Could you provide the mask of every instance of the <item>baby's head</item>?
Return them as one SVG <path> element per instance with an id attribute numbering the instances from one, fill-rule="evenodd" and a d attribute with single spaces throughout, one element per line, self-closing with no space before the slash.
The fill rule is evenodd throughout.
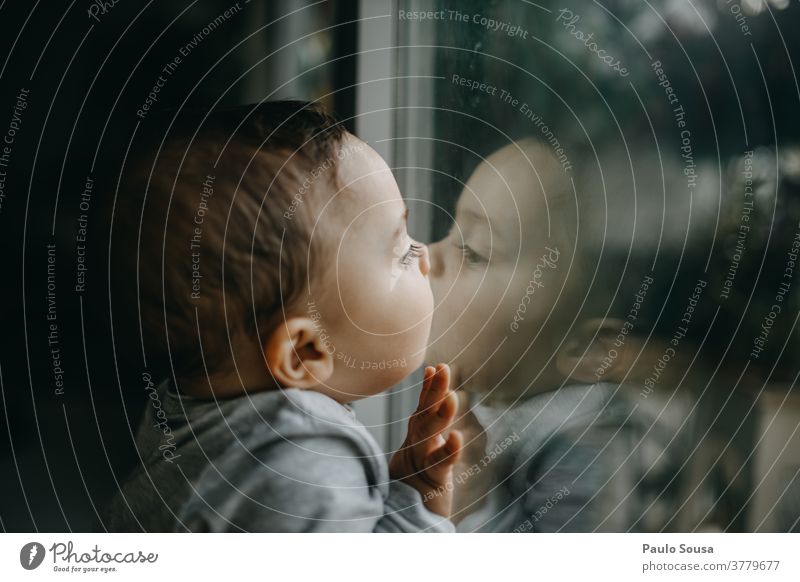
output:
<path id="1" fill-rule="evenodd" d="M 153 124 L 154 135 L 133 162 L 117 205 L 113 237 L 125 254 L 118 259 L 121 272 L 138 273 L 138 288 L 128 284 L 127 310 L 138 301 L 148 360 L 162 363 L 184 392 L 203 397 L 223 397 L 275 387 L 296 387 L 320 391 L 343 403 L 383 391 L 422 364 L 430 327 L 432 296 L 427 277 L 429 262 L 426 247 L 412 240 L 406 232 L 406 208 L 392 173 L 378 154 L 319 109 L 303 102 L 270 102 L 255 106 L 184 115 L 167 131 L 171 120 Z"/>
<path id="2" fill-rule="evenodd" d="M 448 236 L 431 247 L 431 281 L 436 301 L 429 360 L 451 362 L 467 389 L 491 392 L 496 398 L 515 397 L 535 382 L 552 388 L 555 353 L 566 319 L 557 309 L 557 303 L 565 303 L 565 280 L 570 269 L 575 236 L 575 203 L 570 181 L 548 145 L 532 139 L 523 139 L 499 149 L 480 163 L 468 180 L 457 203 L 454 223 Z M 514 394 L 501 394 L 510 385 Z"/>

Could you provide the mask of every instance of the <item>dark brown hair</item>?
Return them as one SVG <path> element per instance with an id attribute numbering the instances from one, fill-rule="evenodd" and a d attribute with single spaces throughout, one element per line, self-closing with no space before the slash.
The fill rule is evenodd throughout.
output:
<path id="1" fill-rule="evenodd" d="M 177 378 L 198 378 L 213 371 L 232 370 L 231 351 L 235 341 L 263 339 L 285 315 L 295 309 L 307 286 L 307 278 L 318 251 L 311 246 L 312 212 L 318 191 L 336 186 L 335 158 L 347 134 L 341 125 L 317 106 L 301 101 L 277 101 L 222 110 L 162 114 L 149 120 L 122 178 L 112 229 L 112 272 L 118 272 L 112 298 L 112 315 L 138 316 L 149 368 L 164 375 L 171 371 Z M 123 331 L 138 337 L 138 328 Z"/>

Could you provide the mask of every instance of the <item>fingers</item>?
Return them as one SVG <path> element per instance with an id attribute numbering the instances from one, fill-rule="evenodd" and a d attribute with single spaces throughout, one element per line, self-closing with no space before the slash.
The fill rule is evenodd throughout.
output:
<path id="1" fill-rule="evenodd" d="M 463 379 L 460 367 L 458 365 L 454 365 L 450 364 L 450 388 L 454 391 L 461 391 Z"/>
<path id="2" fill-rule="evenodd" d="M 440 364 L 435 367 L 426 367 L 424 371 L 423 388 L 420 397 L 418 408 L 409 421 L 409 429 L 405 444 L 409 449 L 409 453 L 416 458 L 418 467 L 425 467 L 425 461 L 432 451 L 441 449 L 446 443 L 442 433 L 449 429 L 453 422 L 458 410 L 458 400 L 456 394 L 449 389 L 450 371 L 446 364 Z"/>
<path id="3" fill-rule="evenodd" d="M 455 430 L 445 440 L 443 433 L 449 429 L 453 422 L 458 410 L 458 400 L 456 394 L 449 389 L 450 379 L 450 368 L 445 364 L 440 364 L 435 367 L 425 367 L 423 374 L 423 385 L 417 410 L 410 419 L 407 435 L 402 447 L 392 458 L 389 471 L 397 475 L 417 474 L 424 471 L 432 463 L 437 464 L 451 455 L 458 454 L 461 448 L 462 436 Z M 450 465 L 440 464 L 443 468 Z"/>
<path id="4" fill-rule="evenodd" d="M 442 481 L 441 477 L 458 461 L 463 447 L 463 436 L 459 430 L 451 431 L 443 445 L 431 452 L 428 456 L 425 463 L 426 471 L 430 477 L 438 481 Z"/>
<path id="5" fill-rule="evenodd" d="M 425 410 L 432 381 L 434 375 L 437 369 L 432 366 L 425 366 L 423 373 L 423 383 L 418 402 L 417 412 L 421 412 Z"/>
<path id="6" fill-rule="evenodd" d="M 449 372 L 446 365 L 440 365 L 433 374 L 433 368 L 426 369 L 427 390 L 423 390 L 420 400 L 420 406 L 411 421 L 410 432 L 413 432 L 415 441 L 419 444 L 423 444 L 424 454 L 426 454 L 438 445 L 436 437 L 449 428 L 457 415 L 458 407 L 458 397 L 448 388 Z"/>
<path id="7" fill-rule="evenodd" d="M 436 368 L 430 367 L 426 367 L 424 375 L 423 386 L 419 403 L 418 411 L 422 412 L 426 412 L 442 400 L 448 391 L 450 383 L 450 367 L 446 364 L 438 364 Z"/>
<path id="8" fill-rule="evenodd" d="M 440 434 L 448 429 L 454 421 L 458 408 L 458 402 L 456 394 L 452 392 L 448 392 L 444 396 L 443 400 L 435 406 L 428 410 L 428 412 L 420 416 L 417 427 L 418 434 L 421 439 L 428 439 Z"/>

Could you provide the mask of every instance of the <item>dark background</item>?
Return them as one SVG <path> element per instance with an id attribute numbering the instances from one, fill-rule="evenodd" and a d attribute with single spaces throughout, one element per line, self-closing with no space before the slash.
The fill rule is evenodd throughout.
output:
<path id="1" fill-rule="evenodd" d="M 103 191 L 119 168 L 138 120 L 137 113 L 164 65 L 206 25 L 235 3 L 212 0 L 181 2 L 119 2 L 96 22 L 87 15 L 90 2 L 24 2 L 5 2 L 0 9 L 1 74 L 0 123 L 5 133 L 20 87 L 30 91 L 21 126 L 14 143 L 0 218 L 3 266 L 0 318 L 3 333 L 0 339 L 0 529 L 7 531 L 85 531 L 97 526 L 102 506 L 137 459 L 132 439 L 143 404 L 141 355 L 122 352 L 112 339 L 105 252 L 110 226 L 98 218 L 113 192 Z M 242 9 L 203 39 L 182 62 L 159 94 L 158 108 L 227 105 L 256 102 L 276 90 L 281 97 L 319 98 L 342 118 L 353 117 L 357 2 L 251 2 L 241 1 Z M 56 395 L 48 342 L 47 263 L 46 244 L 56 244 L 56 299 L 58 338 L 65 385 L 62 395 Z M 88 175 L 95 179 L 87 247 L 92 252 L 85 293 L 76 293 L 76 233 L 80 199 Z M 319 67 L 283 89 L 277 85 L 313 67 Z M 117 338 L 131 330 L 114 329 Z"/>

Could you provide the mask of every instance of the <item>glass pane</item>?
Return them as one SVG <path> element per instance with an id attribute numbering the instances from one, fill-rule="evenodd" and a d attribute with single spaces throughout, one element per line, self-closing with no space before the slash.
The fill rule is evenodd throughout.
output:
<path id="1" fill-rule="evenodd" d="M 576 2 L 570 8 L 548 2 L 410 1 L 398 2 L 398 84 L 397 173 L 414 210 L 429 217 L 434 295 L 437 302 L 428 360 L 451 362 L 462 397 L 461 427 L 469 443 L 456 476 L 456 523 L 464 531 L 778 531 L 797 530 L 800 511 L 798 436 L 800 400 L 796 392 L 799 308 L 796 263 L 800 236 L 798 84 L 792 63 L 800 57 L 794 30 L 800 8 L 783 0 L 677 2 L 672 0 Z"/>

